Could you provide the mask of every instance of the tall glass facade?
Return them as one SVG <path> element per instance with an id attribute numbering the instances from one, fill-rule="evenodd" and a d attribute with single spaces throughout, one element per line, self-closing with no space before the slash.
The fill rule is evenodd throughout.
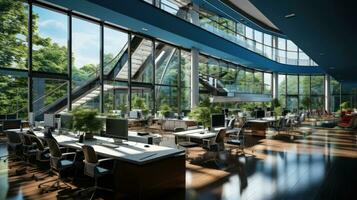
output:
<path id="1" fill-rule="evenodd" d="M 28 14 L 30 6 L 22 1 L 9 1 L 7 11 L 0 14 L 5 23 L 11 19 L 16 26 L 10 23 L 6 26 L 1 27 L 0 39 L 0 113 L 17 113 L 20 118 L 25 118 L 30 107 L 40 119 L 45 112 L 60 112 L 69 108 L 88 107 L 107 113 L 119 110 L 125 112 L 131 109 L 143 109 L 151 113 L 158 111 L 164 105 L 168 105 L 176 112 L 189 112 L 191 105 L 191 51 L 186 49 L 142 35 L 138 35 L 109 24 L 103 23 L 75 13 L 65 13 L 33 3 L 31 20 L 33 24 L 32 37 L 27 32 Z M 272 73 L 248 68 L 222 59 L 218 59 L 212 56 L 199 54 L 199 77 L 200 97 L 206 97 L 212 95 L 238 96 L 242 94 L 251 94 L 272 95 Z M 308 109 L 322 109 L 324 104 L 324 76 L 304 76 L 280 74 L 278 79 L 279 87 L 279 98 L 283 106 L 293 110 L 301 108 Z M 245 35 L 244 39 L 249 38 L 254 48 L 264 52 L 271 52 L 272 57 L 280 55 L 275 49 L 282 49 L 284 55 L 288 51 L 301 51 L 293 44 L 283 39 L 264 34 L 244 26 L 217 18 L 224 26 L 235 27 L 239 34 Z M 330 81 L 333 85 L 331 95 L 333 99 L 332 110 L 336 110 L 340 103 L 351 98 L 351 94 L 341 94 L 336 81 Z M 285 62 L 289 62 L 289 56 L 285 55 Z M 32 40 L 31 51 L 27 47 Z M 227 34 L 236 33 L 226 30 Z M 257 41 L 263 45 L 257 45 L 254 41 Z M 140 101 L 145 102 L 139 106 Z"/>

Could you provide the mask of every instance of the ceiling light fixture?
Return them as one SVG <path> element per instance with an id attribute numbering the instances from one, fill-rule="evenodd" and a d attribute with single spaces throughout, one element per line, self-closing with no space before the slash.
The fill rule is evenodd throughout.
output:
<path id="1" fill-rule="evenodd" d="M 143 31 L 148 31 L 148 29 L 146 28 L 142 28 Z"/>
<path id="2" fill-rule="evenodd" d="M 285 18 L 291 18 L 296 16 L 295 13 L 293 13 L 285 15 Z"/>

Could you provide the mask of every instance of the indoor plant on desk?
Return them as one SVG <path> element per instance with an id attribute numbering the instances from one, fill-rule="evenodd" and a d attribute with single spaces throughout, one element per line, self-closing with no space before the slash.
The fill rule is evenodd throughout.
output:
<path id="1" fill-rule="evenodd" d="M 74 122 L 73 126 L 76 131 L 84 132 L 84 135 L 85 139 L 92 139 L 95 132 L 99 132 L 103 127 L 103 123 L 100 119 L 96 117 L 97 115 L 97 111 L 93 109 L 85 108 L 80 108 L 73 111 L 73 113 Z"/>
<path id="2" fill-rule="evenodd" d="M 160 107 L 160 113 L 166 118 L 168 118 L 170 114 L 171 110 L 172 111 L 170 106 L 167 104 L 162 104 Z"/>

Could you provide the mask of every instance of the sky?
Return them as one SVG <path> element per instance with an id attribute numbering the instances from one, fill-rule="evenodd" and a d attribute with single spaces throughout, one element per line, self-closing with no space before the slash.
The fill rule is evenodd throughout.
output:
<path id="1" fill-rule="evenodd" d="M 75 68 L 79 68 L 87 64 L 92 64 L 99 65 L 100 47 L 100 43 L 99 39 L 100 35 L 100 26 L 96 24 L 78 18 L 72 17 L 72 51 L 75 58 L 74 63 Z M 48 10 L 40 7 L 34 6 L 32 11 L 39 16 L 38 26 L 39 28 L 39 33 L 41 37 L 48 37 L 52 39 L 52 41 L 67 47 L 68 34 L 67 27 L 68 21 L 67 15 Z M 111 53 L 115 56 L 123 47 L 127 41 L 127 34 L 108 28 L 104 28 L 104 53 Z"/>

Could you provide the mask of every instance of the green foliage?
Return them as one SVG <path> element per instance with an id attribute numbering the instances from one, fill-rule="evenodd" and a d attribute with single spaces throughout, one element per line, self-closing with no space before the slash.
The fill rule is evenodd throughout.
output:
<path id="1" fill-rule="evenodd" d="M 275 98 L 272 100 L 272 107 L 275 108 L 281 106 L 280 101 L 279 103 L 279 99 Z"/>
<path id="2" fill-rule="evenodd" d="M 76 131 L 81 131 L 87 133 L 92 133 L 100 131 L 103 127 L 103 123 L 102 120 L 101 120 L 96 117 L 98 113 L 97 112 L 97 111 L 93 109 L 83 108 L 79 108 L 73 111 L 73 113 L 74 122 L 73 126 Z"/>
<path id="3" fill-rule="evenodd" d="M 145 100 L 145 99 L 138 96 L 134 96 L 133 101 L 132 99 L 133 108 L 136 109 L 140 109 L 145 117 L 146 116 L 147 116 L 149 112 L 148 106 L 146 105 Z"/>
<path id="4" fill-rule="evenodd" d="M 275 107 L 274 110 L 274 115 L 275 117 L 280 116 L 281 116 L 283 111 L 282 107 L 278 106 L 279 107 Z"/>
<path id="5" fill-rule="evenodd" d="M 346 101 L 342 103 L 341 104 L 340 106 L 342 110 L 346 110 L 349 109 L 349 103 L 350 102 Z"/>
<path id="6" fill-rule="evenodd" d="M 201 100 L 200 105 L 192 109 L 189 115 L 191 118 L 200 123 L 205 127 L 210 127 L 211 121 L 211 114 L 220 113 L 222 112 L 222 108 L 220 104 L 215 103 L 211 103 L 209 97 L 205 97 Z"/>
<path id="7" fill-rule="evenodd" d="M 165 117 L 168 116 L 171 111 L 172 111 L 171 107 L 167 104 L 163 104 L 160 106 L 160 110 L 161 114 L 165 116 Z"/>
<path id="8" fill-rule="evenodd" d="M 190 113 L 190 114 L 188 115 L 196 121 L 200 123 L 205 127 L 209 127 L 210 126 L 210 122 L 211 118 L 210 119 L 211 112 L 209 107 L 204 107 L 198 106 L 194 108 L 193 108 Z"/>
<path id="9" fill-rule="evenodd" d="M 311 101 L 310 97 L 306 96 L 302 99 L 301 103 L 303 107 L 303 108 L 308 109 L 310 106 Z"/>

